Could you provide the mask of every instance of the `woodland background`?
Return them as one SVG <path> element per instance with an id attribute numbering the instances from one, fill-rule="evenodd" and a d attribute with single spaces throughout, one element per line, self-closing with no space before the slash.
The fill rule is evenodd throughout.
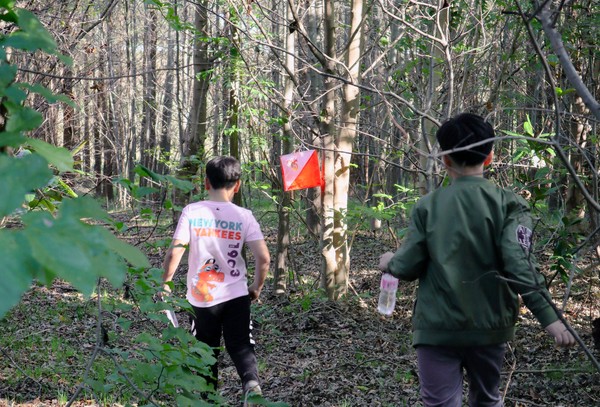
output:
<path id="1" fill-rule="evenodd" d="M 182 205 L 201 197 L 202 165 L 213 155 L 232 154 L 245 163 L 244 187 L 236 202 L 252 208 L 266 231 L 273 259 L 273 274 L 263 302 L 255 305 L 267 398 L 292 405 L 418 405 L 418 384 L 410 341 L 411 284 L 401 289 L 397 311 L 392 320 L 380 319 L 373 310 L 379 276 L 376 270 L 378 254 L 398 246 L 413 202 L 445 182 L 434 131 L 447 118 L 464 110 L 484 115 L 497 129 L 495 160 L 486 176 L 529 200 L 536 220 L 536 253 L 556 301 L 582 338 L 579 350 L 556 352 L 528 314 L 523 315 L 521 338 L 507 362 L 506 403 L 513 405 L 598 405 L 598 363 L 594 358 L 593 323 L 600 318 L 598 268 L 598 125 L 600 4 L 596 1 L 338 1 L 194 1 L 66 0 L 58 2 L 1 0 L 0 95 L 1 100 L 0 147 L 0 251 L 4 284 L 0 291 L 1 338 L 0 401 L 12 405 L 201 405 L 197 395 L 205 386 L 198 374 L 206 369 L 207 351 L 184 331 L 169 328 L 160 310 L 173 305 L 185 321 L 186 304 L 179 299 L 169 304 L 154 303 L 162 258 Z M 282 192 L 279 156 L 309 149 L 317 149 L 323 169 L 324 187 L 292 192 Z M 241 398 L 232 372 L 225 369 L 221 393 L 211 395 L 213 404 L 236 404 Z"/>

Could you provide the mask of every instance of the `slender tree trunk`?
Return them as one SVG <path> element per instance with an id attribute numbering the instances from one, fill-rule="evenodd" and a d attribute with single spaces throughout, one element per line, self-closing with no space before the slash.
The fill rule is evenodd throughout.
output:
<path id="1" fill-rule="evenodd" d="M 274 276 L 275 294 L 280 295 L 285 293 L 287 288 L 286 280 L 289 273 L 287 273 L 287 262 L 289 254 L 290 234 L 290 218 L 291 198 L 292 192 L 284 192 L 282 187 L 278 212 L 279 219 L 277 243 L 276 264 Z M 286 65 L 288 74 L 285 78 L 285 85 L 283 107 L 288 114 L 288 120 L 291 116 L 291 107 L 293 98 L 294 84 L 291 76 L 295 75 L 295 33 L 288 32 L 286 39 Z M 284 123 L 283 130 L 283 154 L 290 154 L 293 150 L 293 137 L 290 119 Z M 293 18 L 289 3 L 286 4 L 287 16 L 287 20 L 292 22 Z"/>
<path id="2" fill-rule="evenodd" d="M 172 123 L 174 99 L 174 76 L 173 72 L 170 68 L 174 67 L 175 48 L 177 45 L 174 40 L 172 31 L 168 40 L 167 61 L 167 66 L 169 69 L 167 72 L 164 87 L 164 96 L 162 104 L 161 132 L 160 141 L 160 150 L 159 157 L 166 159 L 170 157 Z M 168 167 L 163 162 L 159 161 L 156 167 L 157 172 L 164 173 L 168 171 Z"/>
<path id="3" fill-rule="evenodd" d="M 157 139 L 156 132 L 156 70 L 157 64 L 156 60 L 157 54 L 157 12 L 148 7 L 145 14 L 147 19 L 144 34 L 144 73 L 142 81 L 143 93 L 144 94 L 143 101 L 140 143 L 141 163 L 148 168 L 153 169 L 154 163 L 155 148 Z"/>
<path id="4" fill-rule="evenodd" d="M 137 44 L 137 36 L 135 12 L 131 12 L 129 8 L 129 2 L 124 2 L 126 15 L 125 16 L 126 21 L 125 25 L 126 33 L 126 39 L 125 43 L 126 49 L 126 59 L 128 71 L 132 78 L 128 85 L 127 89 L 129 102 L 129 126 L 127 126 L 127 131 L 125 135 L 128 153 L 128 162 L 126 175 L 128 179 L 133 180 L 134 174 L 134 169 L 137 158 L 138 150 L 136 110 L 137 68 L 136 54 Z"/>
<path id="5" fill-rule="evenodd" d="M 322 269 L 321 282 L 329 297 L 333 299 L 338 291 L 336 284 L 336 273 L 337 267 L 336 250 L 334 244 L 334 225 L 335 207 L 334 203 L 335 161 L 335 137 L 336 133 L 335 120 L 336 109 L 335 80 L 329 76 L 324 79 L 324 88 L 323 105 L 321 121 L 321 137 L 323 145 L 322 155 L 324 184 L 322 191 L 321 242 Z M 324 68 L 327 73 L 333 75 L 335 71 L 335 64 L 336 56 L 335 41 L 336 35 L 334 6 L 335 0 L 324 0 L 324 49 L 328 59 Z"/>
<path id="6" fill-rule="evenodd" d="M 240 52 L 239 48 L 240 44 L 240 35 L 238 29 L 234 26 L 239 17 L 234 10 L 230 18 L 233 23 L 230 27 L 231 33 L 231 39 L 229 65 L 229 89 L 228 128 L 227 132 L 230 136 L 224 135 L 229 141 L 229 154 L 239 160 L 241 158 L 240 149 L 240 139 L 241 135 L 240 128 L 240 90 L 241 84 L 240 77 L 240 67 L 241 61 L 239 56 Z M 242 206 L 242 197 L 241 190 L 233 197 L 233 202 L 238 205 Z"/>
<path id="7" fill-rule="evenodd" d="M 321 219 L 322 209 L 321 188 L 310 188 L 306 194 L 306 221 L 309 231 L 315 236 L 320 236 L 321 232 Z M 315 2 L 309 5 L 309 19 L 307 28 L 310 38 L 317 42 L 318 47 L 323 45 L 319 35 L 318 24 L 322 19 L 323 15 L 323 3 L 319 2 Z M 309 90 L 311 97 L 310 105 L 313 111 L 318 112 L 317 101 L 320 99 L 316 96 L 321 94 L 323 90 L 323 78 L 312 70 L 306 70 L 306 83 L 310 84 Z M 310 141 L 311 145 L 314 145 L 317 150 L 322 147 L 321 137 L 313 136 Z M 310 121 L 311 130 L 310 134 L 316 135 L 319 134 L 319 129 L 316 124 L 318 120 Z"/>

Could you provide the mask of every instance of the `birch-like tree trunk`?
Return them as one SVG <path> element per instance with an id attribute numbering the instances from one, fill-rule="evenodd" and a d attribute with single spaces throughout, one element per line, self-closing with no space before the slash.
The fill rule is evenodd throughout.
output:
<path id="1" fill-rule="evenodd" d="M 363 9 L 363 0 L 352 0 L 349 37 L 349 42 L 346 52 L 346 63 L 348 82 L 343 85 L 343 94 L 341 106 L 341 127 L 336 139 L 336 151 L 334 173 L 334 220 L 333 243 L 335 250 L 335 270 L 326 270 L 333 273 L 334 286 L 327 287 L 328 298 L 337 299 L 347 292 L 348 287 L 350 264 L 350 251 L 347 233 L 347 217 L 351 161 L 354 143 L 357 132 L 357 122 L 360 105 L 360 89 L 354 84 L 359 85 L 360 64 L 362 35 Z"/>
<path id="2" fill-rule="evenodd" d="M 336 81 L 330 76 L 326 76 L 324 82 L 323 107 L 321 111 L 321 135 L 323 151 L 321 155 L 322 161 L 324 185 L 322 189 L 321 240 L 320 248 L 322 257 L 321 268 L 321 284 L 325 289 L 329 298 L 334 299 L 338 290 L 336 286 L 336 273 L 337 269 L 336 249 L 334 245 L 334 228 L 335 202 L 334 198 L 335 166 L 335 142 L 336 128 L 335 124 L 336 104 Z M 336 31 L 335 0 L 324 0 L 324 52 L 326 57 L 324 69 L 327 74 L 335 75 L 336 46 L 335 48 Z"/>

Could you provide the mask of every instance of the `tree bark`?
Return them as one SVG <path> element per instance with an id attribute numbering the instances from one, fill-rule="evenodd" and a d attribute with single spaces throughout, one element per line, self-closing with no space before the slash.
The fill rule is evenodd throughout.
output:
<path id="1" fill-rule="evenodd" d="M 287 289 L 288 264 L 290 239 L 290 216 L 292 197 L 292 192 L 285 192 L 281 187 L 280 201 L 278 209 L 278 229 L 277 242 L 276 263 L 274 277 L 275 295 L 283 295 Z M 292 129 L 290 120 L 292 115 L 291 111 L 294 91 L 294 86 L 293 75 L 295 75 L 295 55 L 296 51 L 295 42 L 295 33 L 288 30 L 285 43 L 286 53 L 285 61 L 287 74 L 285 77 L 285 82 L 283 106 L 284 110 L 287 114 L 287 119 L 283 126 L 283 154 L 290 154 L 293 150 L 293 138 Z M 293 20 L 293 15 L 290 6 L 288 2 L 286 5 L 287 21 Z"/>

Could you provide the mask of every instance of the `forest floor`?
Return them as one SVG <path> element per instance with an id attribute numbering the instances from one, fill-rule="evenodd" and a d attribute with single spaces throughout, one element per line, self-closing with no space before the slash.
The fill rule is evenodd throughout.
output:
<path id="1" fill-rule="evenodd" d="M 357 236 L 353 246 L 349 294 L 339 302 L 328 302 L 318 288 L 317 241 L 298 241 L 292 244 L 290 255 L 296 276 L 286 297 L 274 297 L 270 286 L 266 285 L 259 302 L 253 304 L 254 332 L 263 392 L 267 399 L 298 407 L 311 406 L 420 406 L 415 352 L 411 345 L 411 316 L 415 284 L 401 284 L 395 312 L 390 318 L 377 314 L 376 305 L 380 274 L 376 268 L 380 254 L 391 249 L 391 242 L 365 234 Z M 46 311 L 61 308 L 59 303 L 69 289 L 59 282 L 49 287 L 36 287 L 26 294 L 18 311 L 12 312 L 0 325 L 0 337 L 10 335 L 12 343 L 0 342 L 0 406 L 61 406 L 77 385 L 76 381 L 69 382 L 66 372 L 76 368 L 81 377 L 84 365 L 49 366 L 54 374 L 38 377 L 30 365 L 49 358 L 44 364 L 53 364 L 48 354 L 70 335 L 88 333 L 77 351 L 89 355 L 93 349 L 93 320 L 64 316 L 44 317 Z M 557 349 L 528 311 L 522 310 L 516 339 L 510 344 L 503 371 L 502 386 L 506 406 L 600 406 L 600 373 L 596 372 L 581 348 Z M 589 275 L 579 277 L 573 286 L 566 313 L 567 317 L 596 358 L 600 358 L 600 350 L 595 350 L 591 334 L 591 320 L 599 317 L 600 282 L 595 268 Z M 236 373 L 228 356 L 223 352 L 220 361 L 220 393 L 230 406 L 240 406 L 241 392 Z M 25 326 L 22 320 L 31 321 L 29 313 L 40 312 L 36 326 Z M 556 299 L 560 304 L 564 286 L 556 282 Z M 159 265 L 161 260 L 159 254 L 151 254 L 151 261 Z M 72 404 L 76 406 L 97 405 L 83 400 Z"/>

